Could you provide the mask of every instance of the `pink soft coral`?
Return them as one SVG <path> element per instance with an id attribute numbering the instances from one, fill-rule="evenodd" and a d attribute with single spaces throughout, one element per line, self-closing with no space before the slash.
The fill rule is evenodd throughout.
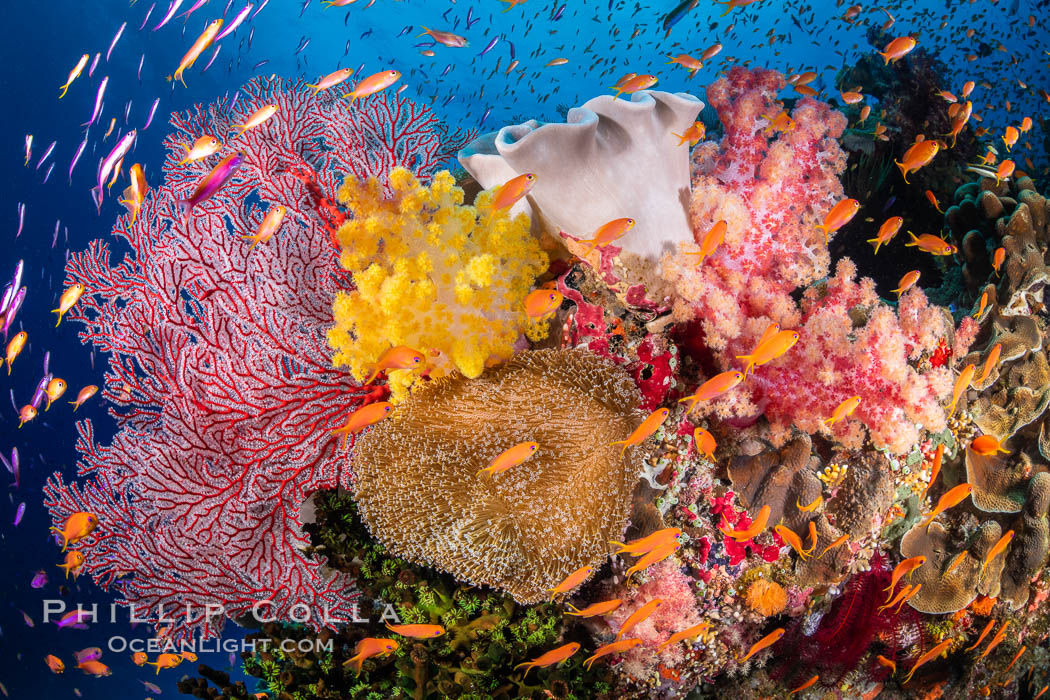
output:
<path id="1" fill-rule="evenodd" d="M 714 402 L 701 403 L 695 411 L 728 419 L 765 413 L 776 436 L 785 436 L 791 425 L 816 433 L 840 402 L 853 395 L 861 395 L 861 406 L 852 418 L 834 427 L 835 438 L 852 447 L 863 441 L 865 425 L 874 444 L 903 452 L 918 438 L 918 425 L 933 430 L 944 429 L 944 412 L 939 403 L 950 386 L 950 374 L 943 368 L 919 374 L 912 365 L 953 331 L 940 310 L 930 306 L 920 289 L 904 294 L 896 314 L 878 299 L 871 280 L 854 281 L 855 267 L 846 259 L 839 264 L 836 276 L 820 289 L 810 289 L 801 307 L 791 294 L 828 276 L 830 259 L 823 232 L 816 227 L 844 194 L 838 178 L 846 162 L 837 140 L 846 125 L 845 117 L 822 102 L 802 98 L 790 113 L 795 127 L 779 134 L 767 127 L 783 107 L 774 99 L 785 83 L 780 73 L 736 67 L 706 91 L 726 130 L 722 142 L 701 144 L 694 152 L 692 221 L 697 242 L 719 219 L 728 222 L 724 243 L 696 269 L 695 256 L 669 255 L 663 259 L 663 271 L 680 295 L 675 317 L 684 320 L 699 317 L 707 345 L 722 370 L 742 365 L 736 357 L 750 353 L 770 322 L 799 330 L 800 340 L 787 356 L 759 368 L 747 382 Z"/>
<path id="2" fill-rule="evenodd" d="M 657 647 L 675 633 L 698 624 L 701 620 L 696 605 L 696 597 L 691 587 L 693 579 L 684 573 L 676 560 L 672 558 L 655 565 L 647 573 L 649 580 L 640 586 L 621 591 L 619 595 L 624 604 L 605 618 L 614 632 L 618 631 L 628 617 L 650 600 L 660 599 L 664 602 L 645 620 L 633 627 L 624 638 L 640 638 L 643 642 L 623 655 L 622 671 L 631 677 L 639 680 L 648 678 L 654 674 L 659 663 L 670 668 L 685 661 L 686 642 L 670 645 L 661 652 L 656 654 Z"/>

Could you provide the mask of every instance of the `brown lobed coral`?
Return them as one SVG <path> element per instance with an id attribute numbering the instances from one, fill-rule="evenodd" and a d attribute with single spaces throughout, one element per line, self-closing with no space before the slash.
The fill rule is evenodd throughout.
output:
<path id="1" fill-rule="evenodd" d="M 640 449 L 611 444 L 626 439 L 637 424 L 638 391 L 627 372 L 584 349 L 528 351 L 472 380 L 455 375 L 432 382 L 416 392 L 391 417 L 359 440 L 352 463 L 361 517 L 373 535 L 399 557 L 445 570 L 463 581 L 502 589 L 524 604 L 539 602 L 565 577 L 585 565 L 598 565 L 625 529 L 633 487 L 640 471 Z M 535 454 L 524 463 L 486 478 L 477 474 L 505 450 L 529 440 L 540 444 Z"/>

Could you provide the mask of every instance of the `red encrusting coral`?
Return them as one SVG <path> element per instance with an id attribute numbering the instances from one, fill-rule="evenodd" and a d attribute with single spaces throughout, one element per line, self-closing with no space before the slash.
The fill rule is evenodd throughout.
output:
<path id="1" fill-rule="evenodd" d="M 81 483 L 55 473 L 45 486 L 46 504 L 56 525 L 78 510 L 97 513 L 100 523 L 94 535 L 77 545 L 86 557 L 85 570 L 104 588 L 115 588 L 140 618 L 156 621 L 162 609 L 172 618 L 171 636 L 218 635 L 226 617 L 258 615 L 306 621 L 315 628 L 351 618 L 356 597 L 348 577 L 325 569 L 323 560 L 303 553 L 308 541 L 301 529 L 302 503 L 316 489 L 350 486 L 346 451 L 332 433 L 352 410 L 386 395 L 383 387 L 361 387 L 333 367 L 324 331 L 331 325 L 334 294 L 349 285 L 329 236 L 345 215 L 332 204 L 341 174 L 382 176 L 394 165 L 406 165 L 425 177 L 472 135 L 449 135 L 429 110 L 398 97 L 380 97 L 351 106 L 296 83 L 258 78 L 247 85 L 235 110 L 213 105 L 171 118 L 176 131 L 167 138 L 166 182 L 151 190 L 135 223 L 122 216 L 113 231 L 130 250 L 115 262 L 108 241 L 96 240 L 66 264 L 67 284 L 82 283 L 87 291 L 71 316 L 84 325 L 79 338 L 111 356 L 103 392 L 119 430 L 109 445 L 97 444 L 90 421 L 78 423 Z M 177 167 L 184 145 L 207 133 L 223 138 L 257 108 L 276 102 L 278 115 L 228 144 L 244 154 L 244 163 L 223 189 L 182 221 L 176 205 L 227 151 L 206 160 Z M 251 249 L 241 237 L 255 232 L 269 208 L 278 204 L 289 208 L 282 229 L 270 240 Z"/>

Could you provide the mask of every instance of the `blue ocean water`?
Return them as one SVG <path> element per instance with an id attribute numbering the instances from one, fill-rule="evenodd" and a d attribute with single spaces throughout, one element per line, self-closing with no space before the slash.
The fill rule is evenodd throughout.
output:
<path id="1" fill-rule="evenodd" d="M 185 76 L 188 87 L 167 80 L 205 24 L 219 16 L 232 19 L 245 0 L 210 0 L 190 16 L 151 32 L 169 5 L 158 1 L 144 29 L 139 30 L 151 1 L 92 3 L 62 1 L 6 3 L 8 39 L 0 45 L 0 77 L 5 107 L 0 113 L 0 285 L 24 259 L 27 298 L 12 331 L 27 330 L 31 339 L 9 378 L 0 372 L 0 451 L 18 448 L 22 481 L 0 508 L 0 561 L 5 572 L 6 604 L 0 606 L 0 680 L 12 697 L 145 697 L 151 694 L 140 681 L 154 682 L 169 696 L 187 667 L 157 673 L 132 665 L 128 653 L 105 652 L 102 658 L 114 670 L 111 678 L 89 678 L 73 667 L 72 651 L 105 644 L 114 635 L 146 637 L 145 629 L 131 630 L 122 612 L 117 623 L 99 622 L 84 630 L 58 629 L 41 621 L 45 598 L 99 605 L 105 618 L 112 598 L 84 578 L 66 583 L 56 565 L 62 558 L 46 533 L 51 521 L 41 503 L 41 487 L 50 472 L 76 473 L 74 417 L 66 401 L 19 430 L 16 407 L 28 402 L 50 352 L 50 370 L 68 381 L 67 401 L 85 384 L 101 384 L 103 362 L 78 341 L 75 322 L 54 327 L 52 310 L 62 290 L 65 254 L 109 233 L 120 206 L 108 196 L 99 214 L 89 196 L 98 160 L 113 147 L 116 131 L 139 128 L 134 159 L 146 166 L 147 181 L 159 178 L 168 114 L 233 93 L 255 74 L 315 79 L 345 66 L 369 75 L 389 66 L 402 71 L 407 96 L 430 104 L 450 126 L 492 129 L 529 118 L 558 120 L 567 108 L 603 93 L 626 71 L 658 75 L 657 89 L 692 92 L 704 99 L 703 86 L 734 63 L 821 74 L 813 86 L 835 96 L 834 72 L 874 49 L 865 38 L 866 28 L 894 18 L 894 36 L 918 31 L 920 47 L 935 54 L 949 68 L 948 84 L 958 90 L 967 79 L 986 83 L 973 96 L 984 126 L 995 129 L 1029 115 L 1036 121 L 1028 157 L 1045 164 L 1047 100 L 1037 91 L 1050 88 L 1045 38 L 1050 12 L 1046 0 L 893 3 L 879 7 L 863 5 L 859 22 L 844 22 L 845 3 L 759 1 L 721 16 L 724 4 L 613 0 L 528 0 L 507 10 L 499 0 L 359 0 L 345 8 L 324 9 L 318 1 L 272 0 L 224 42 L 213 64 L 203 73 L 211 48 Z M 102 114 L 88 132 L 88 144 L 71 178 L 66 175 L 103 77 L 109 78 Z M 693 79 L 679 66 L 667 65 L 667 54 L 699 54 L 718 41 L 724 48 Z M 433 43 L 417 37 L 424 26 L 467 36 L 467 48 L 432 47 L 433 58 L 419 53 Z M 91 78 L 84 72 L 61 101 L 57 89 L 82 53 L 103 54 Z M 98 396 L 75 415 L 93 419 L 103 443 L 114 429 Z M 64 675 L 51 674 L 42 658 L 55 653 L 68 664 Z M 201 655 L 201 661 L 219 669 L 230 665 L 227 654 Z M 38 591 L 28 585 L 35 570 L 47 571 L 50 582 Z M 32 160 L 24 167 L 23 138 L 33 134 Z M 151 127 L 142 131 L 153 100 L 160 103 Z M 105 54 L 119 26 L 127 25 L 108 60 Z M 12 526 L 16 506 L 26 503 L 22 524 Z M 57 142 L 51 159 L 36 165 L 52 141 Z M 19 202 L 25 205 L 24 225 L 18 238 Z M 115 116 L 115 133 L 103 142 L 103 134 Z M 195 4 L 187 0 L 178 14 Z M 35 622 L 28 628 L 22 612 Z"/>

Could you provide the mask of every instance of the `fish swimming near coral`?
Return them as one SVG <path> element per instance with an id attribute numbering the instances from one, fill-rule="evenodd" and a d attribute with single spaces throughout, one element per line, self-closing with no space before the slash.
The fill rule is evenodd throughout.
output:
<path id="1" fill-rule="evenodd" d="M 771 646 L 778 641 L 785 633 L 785 628 L 777 628 L 752 645 L 747 653 L 743 657 L 738 659 L 738 663 L 743 663 L 757 653 Z"/>
<path id="2" fill-rule="evenodd" d="M 621 640 L 631 629 L 652 615 L 664 602 L 663 599 L 655 598 L 648 601 L 627 617 L 621 625 L 616 636 L 617 641 Z"/>
<path id="3" fill-rule="evenodd" d="M 653 412 L 623 441 L 616 441 L 609 444 L 614 445 L 620 444 L 624 446 L 621 451 L 622 455 L 628 447 L 634 446 L 640 444 L 653 435 L 666 419 L 670 412 L 670 408 L 662 407 Z"/>
<path id="4" fill-rule="evenodd" d="M 555 587 L 549 591 L 551 593 L 550 602 L 552 602 L 556 596 L 567 593 L 581 584 L 594 573 L 594 566 L 586 565 L 569 575 Z"/>
<path id="5" fill-rule="evenodd" d="M 583 663 L 585 667 L 589 670 L 596 660 L 608 655 L 624 653 L 640 644 L 643 640 L 636 638 L 619 640 L 598 647 L 593 654 L 585 659 Z"/>
<path id="6" fill-rule="evenodd" d="M 622 599 L 613 599 L 611 600 L 594 603 L 582 609 L 577 608 L 571 604 L 567 605 L 573 610 L 565 614 L 572 616 L 577 616 L 582 618 L 599 616 L 608 614 L 619 608 L 622 603 Z"/>
<path id="7" fill-rule="evenodd" d="M 691 640 L 707 632 L 711 627 L 711 623 L 706 621 L 675 633 L 657 647 L 657 653 L 661 652 L 669 646 L 685 641 Z"/>
<path id="8" fill-rule="evenodd" d="M 359 641 L 355 649 L 355 655 L 345 661 L 343 665 L 354 669 L 356 677 L 360 675 L 364 661 L 368 659 L 386 656 L 395 652 L 399 647 L 399 643 L 391 639 L 375 638 L 367 637 Z"/>
<path id="9" fill-rule="evenodd" d="M 557 664 L 571 657 L 579 650 L 581 645 L 575 641 L 556 648 L 543 654 L 532 661 L 519 664 L 513 668 L 516 670 L 524 666 L 526 669 L 523 679 L 532 668 L 542 668 Z"/>
<path id="10" fill-rule="evenodd" d="M 682 534 L 681 528 L 664 528 L 653 533 L 643 538 L 634 540 L 625 544 L 613 541 L 609 543 L 620 548 L 612 554 L 616 555 L 622 554 L 637 555 L 642 555 L 664 545 L 668 542 L 674 540 Z"/>

